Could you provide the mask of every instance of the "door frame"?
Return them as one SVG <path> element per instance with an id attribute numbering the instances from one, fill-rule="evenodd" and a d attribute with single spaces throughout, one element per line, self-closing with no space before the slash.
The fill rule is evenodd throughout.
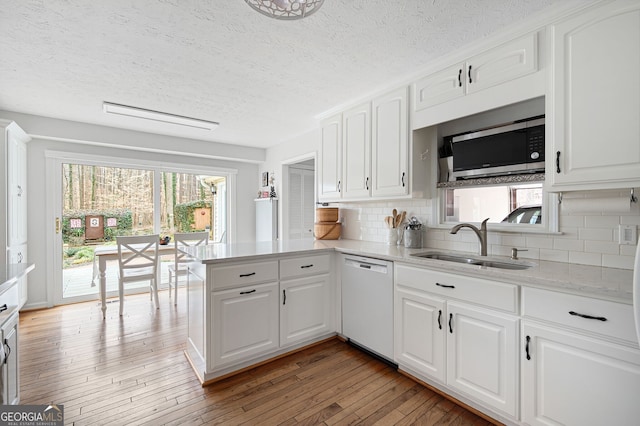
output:
<path id="1" fill-rule="evenodd" d="M 227 180 L 226 220 L 227 242 L 235 242 L 236 230 L 236 223 L 228 218 L 236 217 L 237 179 L 238 169 L 219 167 L 194 166 L 187 164 L 156 161 L 69 152 L 65 151 L 45 150 L 46 192 L 45 208 L 48 215 L 47 221 L 53 226 L 46 226 L 45 240 L 47 245 L 47 276 L 51 277 L 51 281 L 46 285 L 47 305 L 51 307 L 57 305 L 99 299 L 99 294 L 94 297 L 89 295 L 70 298 L 62 298 L 62 235 L 61 231 L 62 215 L 62 179 L 61 168 L 63 163 L 68 163 L 109 167 L 136 168 L 154 171 L 154 185 L 159 181 L 159 172 L 177 172 L 224 176 Z M 159 213 L 160 199 L 154 199 L 154 228 L 159 226 Z"/>
<path id="2" fill-rule="evenodd" d="M 285 229 L 288 234 L 289 224 L 289 202 L 290 198 L 289 193 L 289 167 L 298 163 L 310 160 L 314 160 L 314 204 L 317 199 L 317 178 L 318 174 L 317 159 L 317 155 L 316 151 L 304 154 L 281 161 L 282 193 L 284 196 L 280 197 L 282 214 L 280 215 L 279 232 L 278 236 L 279 240 L 287 239 L 287 235 L 284 235 Z"/>

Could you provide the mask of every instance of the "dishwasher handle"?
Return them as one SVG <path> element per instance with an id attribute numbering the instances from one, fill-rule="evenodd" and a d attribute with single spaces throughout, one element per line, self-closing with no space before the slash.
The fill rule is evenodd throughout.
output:
<path id="1" fill-rule="evenodd" d="M 387 274 L 388 269 L 387 265 L 373 263 L 347 258 L 346 258 L 344 262 L 345 266 L 350 267 L 367 270 L 368 271 L 376 272 L 384 274 Z"/>

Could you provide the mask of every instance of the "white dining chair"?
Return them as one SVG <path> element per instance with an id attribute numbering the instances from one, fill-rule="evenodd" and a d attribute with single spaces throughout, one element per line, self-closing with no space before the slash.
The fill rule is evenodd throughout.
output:
<path id="1" fill-rule="evenodd" d="M 150 296 L 155 302 L 156 309 L 159 309 L 158 292 L 159 264 L 159 234 L 154 235 L 136 236 L 117 236 L 116 240 L 118 251 L 118 260 L 119 264 L 118 277 L 120 306 L 119 311 L 120 316 L 123 316 L 124 294 L 124 283 L 129 282 L 150 281 Z"/>
<path id="2" fill-rule="evenodd" d="M 174 290 L 174 305 L 177 305 L 177 298 L 178 282 L 179 276 L 186 275 L 187 271 L 187 263 L 190 259 L 188 255 L 179 249 L 182 247 L 206 245 L 209 241 L 209 234 L 206 230 L 201 232 L 183 233 L 174 233 L 175 249 L 174 264 L 168 265 L 169 277 L 169 283 L 170 297 L 172 286 Z"/>

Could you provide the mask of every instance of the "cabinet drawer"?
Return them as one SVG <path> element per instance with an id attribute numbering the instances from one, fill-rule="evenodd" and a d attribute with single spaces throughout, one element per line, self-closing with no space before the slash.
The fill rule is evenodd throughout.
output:
<path id="1" fill-rule="evenodd" d="M 523 291 L 523 316 L 553 322 L 561 325 L 637 343 L 633 311 L 633 306 L 609 301 L 551 291 L 525 287 Z M 591 316 L 596 318 L 586 318 L 579 315 Z"/>
<path id="2" fill-rule="evenodd" d="M 395 269 L 395 283 L 450 298 L 454 298 L 485 306 L 510 312 L 517 313 L 518 307 L 518 286 L 509 284 L 434 271 L 428 269 L 398 264 Z"/>
<path id="3" fill-rule="evenodd" d="M 295 278 L 321 274 L 329 272 L 330 268 L 330 254 L 325 254 L 323 255 L 317 255 L 293 258 L 280 259 L 280 278 L 283 279 Z"/>
<path id="4" fill-rule="evenodd" d="M 217 265 L 209 266 L 212 270 L 211 276 L 212 278 L 212 289 L 217 290 L 225 288 L 240 286 L 278 280 L 278 265 L 277 261 L 269 261 L 265 262 L 255 262 L 238 264 L 224 265 Z"/>

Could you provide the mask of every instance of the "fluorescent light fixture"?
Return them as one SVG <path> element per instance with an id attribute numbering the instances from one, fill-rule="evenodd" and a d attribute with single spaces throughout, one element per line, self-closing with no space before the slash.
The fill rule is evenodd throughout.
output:
<path id="1" fill-rule="evenodd" d="M 118 104 L 104 101 L 103 104 L 103 111 L 110 114 L 121 115 L 173 124 L 189 127 L 207 130 L 212 130 L 218 127 L 219 123 L 166 113 L 162 112 Z"/>

